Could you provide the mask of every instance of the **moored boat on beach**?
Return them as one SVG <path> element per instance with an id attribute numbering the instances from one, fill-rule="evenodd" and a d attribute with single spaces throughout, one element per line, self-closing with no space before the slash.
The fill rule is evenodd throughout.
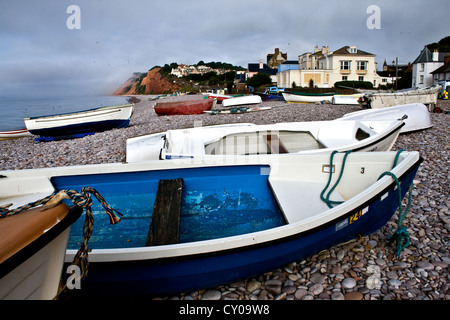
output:
<path id="1" fill-rule="evenodd" d="M 393 119 L 388 121 L 320 121 L 281 123 L 266 125 L 255 125 L 251 126 L 247 124 L 230 126 L 212 126 L 173 130 L 159 133 L 135 137 L 127 140 L 127 162 L 135 162 L 149 160 L 163 160 L 181 158 L 214 158 L 228 156 L 264 154 L 297 153 L 328 153 L 333 150 L 346 151 L 386 151 L 390 150 L 404 124 L 402 120 Z"/>
<path id="2" fill-rule="evenodd" d="M 70 227 L 81 214 L 82 209 L 77 207 L 70 209 L 66 204 L 60 204 L 52 208 L 42 206 L 24 211 L 13 215 L 4 216 L 7 212 L 1 212 L 0 225 L 0 300 L 22 300 L 26 299 L 37 300 L 47 300 L 54 299 L 57 294 L 62 272 L 69 234 Z M 15 197 L 10 191 L 3 189 L 0 198 L 1 206 L 5 204 L 3 200 L 9 196 Z"/>
<path id="3" fill-rule="evenodd" d="M 333 93 L 314 93 L 294 92 L 282 92 L 282 94 L 284 98 L 287 102 L 296 103 L 310 103 L 326 101 L 331 101 L 331 100 L 335 94 Z"/>
<path id="4" fill-rule="evenodd" d="M 210 99 L 198 99 L 194 100 L 190 100 L 170 102 L 164 102 L 158 103 L 154 106 L 154 110 L 159 116 L 164 115 L 178 115 L 201 114 L 207 110 L 211 110 L 215 101 L 216 100 Z"/>
<path id="5" fill-rule="evenodd" d="M 397 119 L 403 119 L 405 124 L 402 128 L 400 132 L 401 133 L 416 131 L 431 128 L 433 125 L 428 109 L 423 103 L 415 103 L 411 104 L 399 105 L 387 108 L 375 109 L 366 109 L 346 114 L 342 117 L 335 120 L 365 120 L 369 121 L 374 120 L 380 120 L 387 121 Z"/>
<path id="6" fill-rule="evenodd" d="M 345 95 L 337 94 L 332 97 L 331 102 L 332 104 L 341 105 L 339 104 L 346 105 L 357 105 L 359 104 L 358 100 L 365 94 L 361 93 L 359 94 L 355 94 Z"/>
<path id="7" fill-rule="evenodd" d="M 0 140 L 11 139 L 21 138 L 23 137 L 32 136 L 32 135 L 25 127 L 24 129 L 10 130 L 4 131 L 0 131 Z"/>
<path id="8" fill-rule="evenodd" d="M 440 84 L 426 88 L 412 89 L 403 90 L 394 92 L 383 92 L 367 93 L 358 100 L 358 101 L 362 108 L 370 108 L 374 109 L 390 107 L 398 105 L 417 103 L 421 103 L 427 105 L 431 111 L 437 102 L 438 93 L 441 88 Z"/>
<path id="9" fill-rule="evenodd" d="M 125 105 L 103 107 L 95 109 L 80 112 L 54 115 L 38 117 L 32 117 L 23 119 L 29 132 L 35 135 L 46 136 L 57 136 L 96 132 L 125 127 L 129 125 L 130 119 L 133 113 L 134 103 L 124 104 Z"/>
<path id="10" fill-rule="evenodd" d="M 227 99 L 222 102 L 222 106 L 225 107 L 229 107 L 243 105 L 247 105 L 258 104 L 262 102 L 262 100 L 260 96 L 256 95 L 246 95 L 244 96 L 234 97 Z"/>
<path id="11" fill-rule="evenodd" d="M 79 190 L 81 186 L 90 185 L 101 193 L 105 200 L 123 215 L 122 220 L 114 226 L 96 217 L 101 206 L 96 204 L 92 207 L 95 220 L 93 234 L 89 243 L 89 275 L 82 281 L 80 290 L 74 290 L 73 294 L 121 296 L 150 294 L 155 295 L 195 290 L 227 283 L 269 271 L 342 242 L 374 232 L 384 225 L 393 215 L 412 182 L 421 160 L 417 152 L 378 152 L 366 153 L 311 155 L 294 155 L 239 157 L 230 162 L 225 159 L 210 161 L 159 161 L 131 164 L 111 164 L 28 170 L 1 171 L 0 191 L 9 190 L 10 198 L 19 199 L 23 196 L 38 199 L 42 193 L 70 189 Z M 83 226 L 75 224 L 72 228 L 66 262 L 70 264 L 78 247 Z M 11 186 L 27 186 L 26 191 Z"/>

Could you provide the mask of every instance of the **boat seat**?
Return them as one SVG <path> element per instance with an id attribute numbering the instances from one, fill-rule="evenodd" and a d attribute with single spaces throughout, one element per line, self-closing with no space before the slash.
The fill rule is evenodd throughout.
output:
<path id="1" fill-rule="evenodd" d="M 169 180 L 159 180 L 157 192 L 153 209 L 151 221 L 146 242 L 146 246 L 153 246 L 179 243 L 180 220 L 181 208 L 181 199 L 183 179 L 171 179 Z"/>
<path id="2" fill-rule="evenodd" d="M 309 182 L 305 181 L 300 183 L 296 181 L 268 179 L 272 190 L 273 190 L 287 223 L 294 223 L 314 217 L 317 214 L 329 210 L 327 204 L 320 199 L 320 195 L 326 184 L 327 183 Z M 343 197 L 335 190 L 334 190 L 330 197 L 330 200 L 339 201 L 344 201 Z M 302 201 L 294 201 L 291 199 L 305 199 Z"/>

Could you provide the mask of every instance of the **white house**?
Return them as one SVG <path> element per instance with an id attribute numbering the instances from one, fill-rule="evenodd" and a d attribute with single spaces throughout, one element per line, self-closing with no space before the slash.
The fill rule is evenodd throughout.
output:
<path id="1" fill-rule="evenodd" d="M 450 53 L 440 53 L 436 50 L 432 53 L 426 46 L 418 56 L 413 63 L 412 74 L 412 87 L 416 87 L 420 88 L 432 86 L 435 82 L 432 72 L 436 70 L 440 67 L 444 65 L 444 57 Z"/>
<path id="2" fill-rule="evenodd" d="M 314 86 L 324 88 L 333 87 L 335 82 L 342 81 L 366 81 L 371 82 L 376 88 L 381 82 L 381 78 L 377 73 L 376 68 L 375 55 L 359 49 L 355 46 L 345 46 L 333 52 L 332 53 L 328 46 L 320 49 L 316 47 L 313 53 L 309 52 L 303 54 L 299 56 L 298 69 L 296 70 L 289 69 L 278 72 L 277 77 L 278 87 L 292 88 L 294 82 L 296 86 L 308 87 L 312 82 Z"/>

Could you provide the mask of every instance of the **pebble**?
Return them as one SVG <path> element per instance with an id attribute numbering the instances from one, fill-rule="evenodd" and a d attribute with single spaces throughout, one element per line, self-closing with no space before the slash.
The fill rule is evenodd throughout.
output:
<path id="1" fill-rule="evenodd" d="M 400 135 L 391 150 L 418 150 L 424 160 L 416 175 L 410 212 L 403 221 L 409 231 L 411 243 L 397 258 L 393 247 L 388 246 L 386 239 L 397 227 L 398 213 L 383 227 L 373 234 L 341 244 L 255 277 L 215 288 L 165 297 L 155 297 L 155 299 L 206 300 L 232 299 L 237 300 L 313 300 L 317 299 L 346 300 L 450 300 L 450 284 L 449 273 L 450 255 L 449 166 L 450 160 L 449 115 L 430 113 L 434 127 L 425 130 Z M 80 139 L 35 143 L 32 137 L 12 140 L 0 140 L 0 170 L 10 170 L 103 163 L 124 162 L 126 153 L 126 138 L 196 125 L 211 125 L 235 122 L 249 122 L 257 124 L 266 124 L 280 122 L 330 120 L 340 117 L 347 113 L 359 110 L 359 106 L 300 104 L 287 104 L 283 102 L 264 102 L 264 105 L 273 106 L 272 110 L 235 115 L 231 114 L 214 116 L 208 115 L 170 116 L 157 117 L 152 108 L 156 102 L 148 100 L 148 96 L 137 96 L 140 101 L 135 104 L 135 110 L 129 127 L 97 133 Z M 164 98 L 170 100 L 199 99 L 197 95 Z M 438 106 L 445 110 L 450 110 L 450 101 L 438 100 Z"/>

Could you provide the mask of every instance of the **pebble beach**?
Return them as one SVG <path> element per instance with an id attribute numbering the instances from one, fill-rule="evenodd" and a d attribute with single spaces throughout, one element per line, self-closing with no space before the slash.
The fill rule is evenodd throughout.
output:
<path id="1" fill-rule="evenodd" d="M 450 300 L 450 242 L 449 153 L 450 149 L 449 132 L 449 113 L 429 113 L 434 127 L 422 131 L 400 134 L 392 150 L 419 151 L 424 160 L 415 178 L 411 208 L 404 221 L 410 236 L 410 245 L 396 257 L 395 248 L 388 245 L 386 238 L 397 229 L 397 214 L 382 228 L 375 233 L 328 249 L 258 276 L 213 288 L 164 297 L 153 297 L 149 299 L 180 300 Z M 77 139 L 35 143 L 33 137 L 10 140 L 0 140 L 0 170 L 16 170 L 62 166 L 125 162 L 127 138 L 174 129 L 229 123 L 243 123 L 268 124 L 280 122 L 331 120 L 361 109 L 355 105 L 308 104 L 290 104 L 283 101 L 262 102 L 261 106 L 271 106 L 270 110 L 237 114 L 157 116 L 153 109 L 156 102 L 192 99 L 203 99 L 202 95 L 173 96 L 150 101 L 151 95 L 136 96 L 135 108 L 129 127 L 103 132 Z M 450 100 L 438 100 L 437 106 L 444 110 L 450 110 Z"/>

